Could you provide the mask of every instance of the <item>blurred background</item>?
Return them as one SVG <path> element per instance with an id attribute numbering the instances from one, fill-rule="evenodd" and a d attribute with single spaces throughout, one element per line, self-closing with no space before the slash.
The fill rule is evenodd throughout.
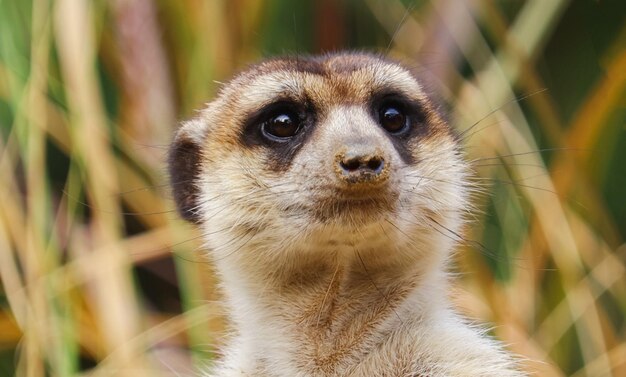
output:
<path id="1" fill-rule="evenodd" d="M 429 1 L 389 0 L 174 0 L 0 0 L 0 376 L 192 376 L 198 366 L 210 364 L 225 334 L 223 313 L 212 267 L 193 228 L 177 218 L 167 186 L 166 149 L 178 121 L 193 116 L 234 72 L 261 58 L 281 54 L 319 53 L 342 49 L 359 49 L 387 54 L 409 64 L 448 107 L 476 172 L 474 180 L 486 193 L 475 197 L 477 208 L 456 258 L 454 300 L 469 319 L 493 324 L 490 331 L 527 360 L 526 368 L 540 376 L 626 376 L 626 84 L 626 3 L 622 0 L 433 0 Z"/>

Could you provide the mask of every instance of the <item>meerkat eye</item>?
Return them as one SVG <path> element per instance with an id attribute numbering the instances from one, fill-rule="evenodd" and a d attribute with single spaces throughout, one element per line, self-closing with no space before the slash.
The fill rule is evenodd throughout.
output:
<path id="1" fill-rule="evenodd" d="M 285 139 L 293 136 L 300 130 L 300 118 L 295 114 L 288 111 L 282 111 L 274 114 L 262 124 L 261 128 L 263 135 L 271 139 Z"/>
<path id="2" fill-rule="evenodd" d="M 409 124 L 408 116 L 404 112 L 402 106 L 392 103 L 389 104 L 385 104 L 380 108 L 379 113 L 379 122 L 384 129 L 391 133 L 396 134 L 401 132 L 407 129 Z"/>

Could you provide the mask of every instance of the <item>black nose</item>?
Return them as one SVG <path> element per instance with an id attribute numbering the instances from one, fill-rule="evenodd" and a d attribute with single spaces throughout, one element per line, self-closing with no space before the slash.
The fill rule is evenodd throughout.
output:
<path id="1" fill-rule="evenodd" d="M 388 164 L 381 150 L 366 148 L 352 148 L 351 150 L 343 151 L 336 155 L 336 171 L 339 178 L 343 181 L 349 184 L 372 184 L 381 183 L 386 180 L 389 174 Z"/>
<path id="2" fill-rule="evenodd" d="M 375 154 L 360 155 L 358 154 L 346 154 L 339 161 L 339 165 L 345 174 L 350 174 L 362 172 L 379 175 L 383 170 L 385 162 L 382 156 Z"/>

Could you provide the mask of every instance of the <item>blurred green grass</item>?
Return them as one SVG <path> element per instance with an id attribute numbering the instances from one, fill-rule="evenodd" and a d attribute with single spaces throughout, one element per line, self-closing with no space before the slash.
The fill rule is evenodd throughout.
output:
<path id="1" fill-rule="evenodd" d="M 493 333 L 530 361 L 527 368 L 542 376 L 626 376 L 626 260 L 626 203 L 624 199 L 626 148 L 626 8 L 622 1 L 485 1 L 309 0 L 163 1 L 0 0 L 0 360 L 0 375 L 38 376 L 115 375 L 191 375 L 195 366 L 209 363 L 225 332 L 210 262 L 203 258 L 195 231 L 175 217 L 166 185 L 165 150 L 178 120 L 188 117 L 214 94 L 221 83 L 246 64 L 274 54 L 316 53 L 348 48 L 385 52 L 414 66 L 451 109 L 454 124 L 462 132 L 477 123 L 465 139 L 468 157 L 474 161 L 477 182 L 490 192 L 475 199 L 481 208 L 457 256 L 455 300 L 469 317 L 495 323 Z"/>

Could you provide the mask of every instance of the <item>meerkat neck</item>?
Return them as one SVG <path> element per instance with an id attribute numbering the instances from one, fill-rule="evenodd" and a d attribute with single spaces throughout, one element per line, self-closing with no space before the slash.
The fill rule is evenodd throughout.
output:
<path id="1" fill-rule="evenodd" d="M 419 317 L 429 310 L 444 306 L 446 281 L 442 268 L 433 268 L 426 263 L 399 267 L 396 262 L 372 262 L 371 253 L 364 253 L 348 257 L 298 257 L 298 264 L 283 261 L 281 266 L 260 262 L 255 265 L 255 271 L 241 271 L 224 276 L 226 293 L 229 298 L 235 324 L 240 335 L 245 341 L 255 343 L 252 349 L 274 349 L 277 358 L 284 357 L 285 353 L 295 353 L 320 358 L 333 358 L 337 352 L 364 352 L 363 348 L 373 346 L 372 341 L 381 342 L 385 340 L 385 334 L 408 318 Z M 241 268 L 242 263 L 235 263 L 234 268 Z M 233 270 L 222 266 L 221 270 Z"/>

